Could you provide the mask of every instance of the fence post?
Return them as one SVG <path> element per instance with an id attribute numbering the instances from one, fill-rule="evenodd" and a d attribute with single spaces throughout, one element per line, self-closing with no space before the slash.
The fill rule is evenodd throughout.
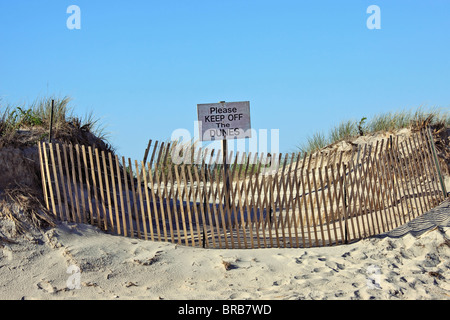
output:
<path id="1" fill-rule="evenodd" d="M 52 98 L 51 113 L 50 117 L 49 134 L 49 143 L 51 143 L 52 135 L 53 118 L 54 110 L 54 101 Z"/>
<path id="2" fill-rule="evenodd" d="M 435 147 L 433 136 L 430 127 L 428 127 L 428 132 L 430 139 L 430 143 L 433 155 L 435 162 L 436 168 L 439 178 L 443 193 L 444 193 L 444 198 L 448 197 L 447 196 L 447 193 L 444 181 L 443 180 L 442 174 L 436 152 Z"/>

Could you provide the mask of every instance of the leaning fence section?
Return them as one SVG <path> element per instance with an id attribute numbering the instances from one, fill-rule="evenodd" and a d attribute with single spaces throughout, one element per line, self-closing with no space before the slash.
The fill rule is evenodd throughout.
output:
<path id="1" fill-rule="evenodd" d="M 225 164 L 221 162 L 222 156 L 217 150 L 180 148 L 168 143 L 150 142 L 143 161 L 127 159 L 99 149 L 93 146 L 39 143 L 40 162 L 44 197 L 48 208 L 57 218 L 66 221 L 93 224 L 106 231 L 120 235 L 156 241 L 165 241 L 184 245 L 211 248 L 249 248 L 330 246 L 347 243 L 393 229 L 426 212 L 446 198 L 445 187 L 440 182 L 439 164 L 432 155 L 434 151 L 429 131 L 420 131 L 405 139 L 391 138 L 356 147 L 352 152 L 325 151 L 313 154 L 229 154 Z"/>

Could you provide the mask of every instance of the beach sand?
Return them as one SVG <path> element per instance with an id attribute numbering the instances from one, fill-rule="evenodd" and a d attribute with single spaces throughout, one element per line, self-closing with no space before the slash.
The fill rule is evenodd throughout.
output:
<path id="1" fill-rule="evenodd" d="M 102 299 L 227 300 L 246 299 L 257 300 L 316 299 L 429 299 L 450 300 L 450 201 L 448 200 L 438 207 L 402 226 L 387 233 L 350 244 L 328 247 L 293 249 L 211 249 L 194 248 L 167 243 L 148 241 L 107 234 L 90 225 L 67 223 L 59 223 L 55 228 L 14 238 L 2 237 L 0 244 L 0 299 Z M 3 230 L 7 230 L 7 220 L 2 220 Z"/>

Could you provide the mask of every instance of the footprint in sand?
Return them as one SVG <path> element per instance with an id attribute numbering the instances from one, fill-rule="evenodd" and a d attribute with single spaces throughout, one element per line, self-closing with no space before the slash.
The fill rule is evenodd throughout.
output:
<path id="1" fill-rule="evenodd" d="M 345 269 L 345 265 L 337 262 L 331 261 L 327 261 L 324 265 L 333 271 L 337 273 Z"/>
<path id="2" fill-rule="evenodd" d="M 56 288 L 52 286 L 50 282 L 46 280 L 43 280 L 37 283 L 37 285 L 38 289 L 41 290 L 46 293 L 55 293 L 56 289 Z"/>
<path id="3" fill-rule="evenodd" d="M 255 294 L 251 294 L 248 292 L 239 292 L 235 293 L 232 293 L 229 297 L 229 299 L 236 300 L 242 300 L 255 299 L 256 297 L 256 295 Z"/>

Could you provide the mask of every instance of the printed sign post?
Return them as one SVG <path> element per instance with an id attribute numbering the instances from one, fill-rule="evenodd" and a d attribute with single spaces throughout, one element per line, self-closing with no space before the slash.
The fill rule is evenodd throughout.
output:
<path id="1" fill-rule="evenodd" d="M 250 111 L 250 105 L 249 101 L 233 102 L 228 102 L 222 101 L 218 103 L 202 104 L 197 105 L 198 116 L 200 136 L 200 141 L 205 141 L 222 140 L 222 152 L 224 168 L 224 201 L 228 211 L 231 205 L 229 194 L 230 187 L 229 183 L 227 157 L 227 139 L 234 139 L 251 138 Z"/>

